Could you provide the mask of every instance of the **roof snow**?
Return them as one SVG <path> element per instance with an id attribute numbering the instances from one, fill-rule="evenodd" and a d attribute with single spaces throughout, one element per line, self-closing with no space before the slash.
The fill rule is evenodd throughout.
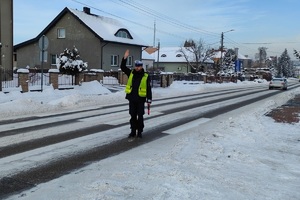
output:
<path id="1" fill-rule="evenodd" d="M 159 62 L 170 62 L 181 63 L 181 62 L 185 63 L 187 62 L 183 54 L 180 50 L 182 48 L 178 47 L 161 47 L 159 50 L 154 53 L 150 55 L 144 55 L 148 53 L 144 53 L 143 51 L 143 58 L 147 57 L 148 59 L 153 58 L 156 62 L 157 60 L 158 52 L 159 54 Z M 187 51 L 185 53 L 190 59 L 188 60 L 193 60 L 194 56 L 191 52 Z M 208 59 L 207 58 L 206 62 L 213 62 L 212 60 Z M 184 47 L 183 50 L 185 50 Z"/>
<path id="2" fill-rule="evenodd" d="M 117 42 L 121 43 L 137 45 L 143 46 L 147 46 L 143 40 L 138 37 L 135 33 L 129 31 L 129 29 L 124 25 L 120 22 L 114 19 L 102 16 L 95 15 L 91 14 L 88 14 L 82 11 L 77 10 L 68 8 L 68 9 L 92 30 L 105 41 Z M 124 29 L 128 31 L 131 35 L 133 39 L 118 37 L 114 35 L 121 29 Z"/>
<path id="3" fill-rule="evenodd" d="M 238 52 L 238 59 L 243 59 L 241 60 L 250 59 L 248 58 L 242 54 Z M 217 51 L 213 57 L 216 58 L 220 58 L 221 56 L 221 51 Z M 225 55 L 225 52 L 223 52 L 222 57 L 226 56 Z"/>

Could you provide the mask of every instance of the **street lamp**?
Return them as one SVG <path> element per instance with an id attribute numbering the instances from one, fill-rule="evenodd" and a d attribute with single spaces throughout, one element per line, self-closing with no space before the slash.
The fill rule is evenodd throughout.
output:
<path id="1" fill-rule="evenodd" d="M 223 43 L 224 39 L 224 33 L 230 32 L 235 30 L 233 29 L 230 30 L 226 31 L 221 33 L 221 46 L 220 51 L 221 49 L 220 63 L 220 67 L 222 67 L 222 61 L 223 47 L 224 47 Z"/>

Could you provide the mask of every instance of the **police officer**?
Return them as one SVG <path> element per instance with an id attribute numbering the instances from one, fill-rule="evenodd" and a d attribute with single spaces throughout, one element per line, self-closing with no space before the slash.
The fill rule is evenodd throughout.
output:
<path id="1" fill-rule="evenodd" d="M 134 64 L 135 66 L 133 70 L 129 69 L 126 65 L 129 54 L 129 50 L 127 49 L 124 54 L 121 64 L 121 69 L 128 77 L 128 81 L 125 90 L 126 95 L 126 99 L 128 99 L 129 103 L 129 113 L 131 117 L 130 120 L 130 124 L 131 132 L 128 137 L 129 138 L 135 137 L 142 138 L 142 134 L 144 126 L 144 121 L 143 116 L 145 113 L 145 102 L 151 105 L 152 99 L 152 94 L 150 82 L 150 78 L 143 68 L 143 63 L 137 59 Z"/>

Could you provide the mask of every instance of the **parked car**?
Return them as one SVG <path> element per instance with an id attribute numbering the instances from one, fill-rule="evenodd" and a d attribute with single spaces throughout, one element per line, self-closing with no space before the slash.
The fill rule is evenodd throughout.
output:
<path id="1" fill-rule="evenodd" d="M 274 78 L 270 81 L 269 85 L 269 89 L 271 89 L 278 88 L 283 90 L 287 90 L 288 85 L 287 80 L 286 78 Z"/>

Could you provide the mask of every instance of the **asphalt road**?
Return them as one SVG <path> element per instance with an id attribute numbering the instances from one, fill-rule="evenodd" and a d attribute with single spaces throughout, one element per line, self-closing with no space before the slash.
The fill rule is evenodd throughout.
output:
<path id="1" fill-rule="evenodd" d="M 0 143 L 9 137 L 16 138 L 23 138 L 23 140 L 19 140 L 0 146 L 0 164 L 1 168 L 0 179 L 0 199 L 4 198 L 10 195 L 14 194 L 59 177 L 81 168 L 93 162 L 99 161 L 105 158 L 116 155 L 128 150 L 160 138 L 168 136 L 169 130 L 182 126 L 192 121 L 196 121 L 200 119 L 207 119 L 211 120 L 218 115 L 237 109 L 241 107 L 264 99 L 285 91 L 275 90 L 269 90 L 264 86 L 259 85 L 256 87 L 248 88 L 228 89 L 172 98 L 157 99 L 153 103 L 150 116 L 145 117 L 145 123 L 146 125 L 143 139 L 136 140 L 132 142 L 128 142 L 127 137 L 129 130 L 128 122 L 129 118 L 127 104 L 121 104 L 86 110 L 63 113 L 53 115 L 37 116 L 12 120 L 0 121 Z M 89 141 L 96 141 L 87 148 L 71 150 L 68 143 L 90 137 L 95 139 L 89 139 Z M 23 159 L 33 157 L 37 159 L 50 151 L 57 154 L 46 161 L 42 159 L 30 164 L 27 163 L 23 165 Z M 299 83 L 289 86 L 289 90 L 299 86 Z M 58 151 L 65 146 L 66 147 L 65 154 Z M 38 151 L 36 157 L 28 152 Z M 39 135 L 26 139 L 25 135 Z M 54 145 L 61 145 L 62 147 L 58 148 Z M 94 123 L 90 122 L 94 119 Z"/>

